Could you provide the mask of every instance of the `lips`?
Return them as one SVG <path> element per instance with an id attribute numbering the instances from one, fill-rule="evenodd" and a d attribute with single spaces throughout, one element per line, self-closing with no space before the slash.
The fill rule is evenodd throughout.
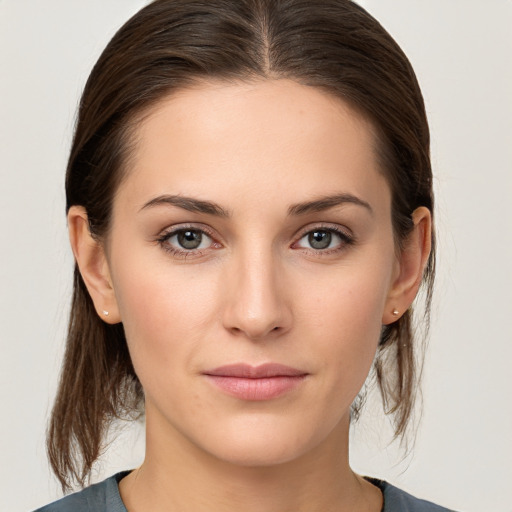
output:
<path id="1" fill-rule="evenodd" d="M 246 364 L 236 364 L 223 366 L 204 372 L 205 377 L 221 391 L 242 400 L 256 401 L 271 400 L 291 391 L 301 384 L 308 374 L 302 370 L 275 363 L 268 363 L 256 367 Z"/>

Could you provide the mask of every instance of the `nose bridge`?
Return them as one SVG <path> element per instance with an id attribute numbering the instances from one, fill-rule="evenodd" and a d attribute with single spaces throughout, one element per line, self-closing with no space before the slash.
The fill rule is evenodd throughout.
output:
<path id="1" fill-rule="evenodd" d="M 263 241 L 253 243 L 243 246 L 234 254 L 229 278 L 230 282 L 228 299 L 224 319 L 226 328 L 232 331 L 245 334 L 250 339 L 260 339 L 274 332 L 282 332 L 288 328 L 291 320 L 291 313 L 285 299 L 282 283 L 282 271 L 279 259 L 275 253 L 271 244 Z"/>

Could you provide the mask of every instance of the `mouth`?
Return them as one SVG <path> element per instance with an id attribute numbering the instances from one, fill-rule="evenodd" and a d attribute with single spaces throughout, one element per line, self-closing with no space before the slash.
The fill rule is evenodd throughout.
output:
<path id="1" fill-rule="evenodd" d="M 258 366 L 253 366 L 241 363 L 223 366 L 204 372 L 205 377 L 220 390 L 227 394 L 242 400 L 255 401 L 271 400 L 287 393 L 299 386 L 309 374 L 298 369 L 275 363 L 269 363 Z"/>

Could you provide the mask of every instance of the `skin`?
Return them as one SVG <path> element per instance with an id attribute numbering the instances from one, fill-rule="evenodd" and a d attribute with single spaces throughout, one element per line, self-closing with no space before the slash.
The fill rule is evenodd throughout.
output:
<path id="1" fill-rule="evenodd" d="M 154 106 L 138 128 L 136 151 L 114 201 L 111 233 L 103 245 L 89 236 L 86 212 L 80 207 L 72 207 L 68 219 L 73 250 L 98 312 L 106 322 L 123 322 L 132 359 L 146 396 L 147 444 L 145 463 L 120 482 L 120 492 L 129 512 L 170 510 L 215 511 L 243 509 L 247 511 L 381 511 L 381 491 L 351 471 L 348 461 L 349 407 L 364 383 L 374 358 L 382 325 L 396 321 L 393 310 L 406 311 L 416 294 L 430 247 L 430 213 L 423 207 L 413 213 L 415 228 L 401 251 L 397 250 L 391 224 L 391 192 L 376 162 L 373 127 L 346 104 L 321 91 L 286 80 L 232 84 L 210 82 L 175 93 Z M 242 362 L 254 365 L 275 361 L 301 370 L 308 375 L 292 391 L 270 400 L 250 401 L 228 396 L 205 377 L 204 372 L 222 365 Z M 144 206 L 165 194 L 214 202 L 229 216 L 193 211 L 166 202 Z M 320 210 L 290 215 L 291 206 L 338 194 L 353 198 Z M 199 249 L 184 249 L 169 232 L 177 228 L 206 231 Z M 315 230 L 332 239 L 327 249 L 313 247 L 308 234 Z"/>

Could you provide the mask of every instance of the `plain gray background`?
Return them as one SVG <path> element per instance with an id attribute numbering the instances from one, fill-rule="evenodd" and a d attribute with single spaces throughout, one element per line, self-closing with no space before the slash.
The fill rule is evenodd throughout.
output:
<path id="1" fill-rule="evenodd" d="M 437 196 L 436 220 L 439 233 L 439 270 L 430 342 L 424 378 L 424 412 L 413 454 L 405 458 L 386 436 L 389 430 L 371 400 L 365 417 L 354 429 L 352 464 L 360 472 L 385 478 L 413 493 L 462 511 L 512 511 L 511 499 L 512 424 L 511 375 L 512 347 L 512 4 L 511 0 L 367 0 L 361 2 L 393 35 L 411 59 L 423 88 L 431 124 Z M 63 345 L 71 282 L 72 260 L 68 247 L 64 209 L 63 177 L 78 98 L 90 69 L 114 31 L 145 2 L 141 0 L 0 0 L 0 386 L 1 412 L 0 435 L 0 511 L 27 511 L 60 496 L 57 486 L 49 473 L 44 447 L 44 430 L 55 389 Z M 141 463 L 144 439 L 136 427 L 123 433 L 95 474 L 95 480 Z"/>

